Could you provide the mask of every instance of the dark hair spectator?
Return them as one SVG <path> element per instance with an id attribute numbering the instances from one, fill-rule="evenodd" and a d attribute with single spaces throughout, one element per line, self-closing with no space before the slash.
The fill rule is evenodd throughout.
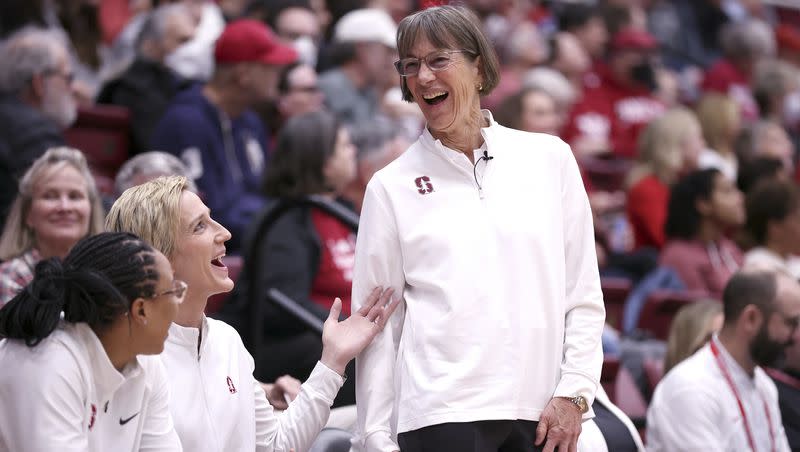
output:
<path id="1" fill-rule="evenodd" d="M 344 316 L 350 315 L 350 290 L 353 261 L 347 257 L 354 255 L 355 237 L 349 226 L 336 216 L 325 210 L 292 202 L 312 196 L 334 209 L 356 215 L 346 206 L 335 199 L 356 176 L 355 150 L 349 140 L 349 134 L 330 112 L 319 111 L 290 118 L 281 130 L 264 179 L 264 194 L 272 200 L 267 209 L 280 205 L 289 206 L 276 217 L 268 230 L 261 230 L 263 216 L 250 228 L 254 241 L 247 245 L 253 249 L 246 261 L 242 279 L 247 298 L 264 305 L 264 347 L 256 359 L 259 378 L 269 381 L 288 373 L 302 380 L 310 374 L 320 353 L 321 342 L 319 335 L 269 300 L 268 291 L 273 288 L 278 289 L 324 321 L 335 296 L 341 296 Z M 339 402 L 354 403 L 354 387 L 349 385 L 340 394 Z"/>
<path id="2" fill-rule="evenodd" d="M 666 243 L 660 256 L 660 264 L 675 271 L 689 290 L 704 292 L 714 298 L 719 297 L 728 280 L 742 265 L 743 257 L 740 249 L 725 235 L 744 224 L 745 215 L 742 197 L 731 181 L 715 168 L 694 171 L 676 183 L 671 190 L 665 227 Z"/>
<path id="3" fill-rule="evenodd" d="M 747 194 L 746 203 L 747 220 L 746 225 L 748 231 L 758 244 L 765 244 L 769 235 L 768 230 L 772 222 L 781 222 L 800 208 L 800 194 L 797 188 L 792 182 L 777 180 L 765 180 L 757 185 L 752 191 Z"/>
<path id="4" fill-rule="evenodd" d="M 667 218 L 664 227 L 667 239 L 675 238 L 689 240 L 695 239 L 700 230 L 701 224 L 703 220 L 701 212 L 697 209 L 697 202 L 702 200 L 709 201 L 715 188 L 715 179 L 722 174 L 716 169 L 711 168 L 696 171 L 686 176 L 672 188 L 668 205 Z"/>
<path id="5" fill-rule="evenodd" d="M 777 282 L 775 273 L 766 271 L 741 271 L 732 277 L 725 288 L 722 296 L 724 325 L 734 325 L 738 320 L 740 315 L 746 306 L 755 305 L 767 318 L 774 309 L 774 304 L 777 292 Z"/>
<path id="6" fill-rule="evenodd" d="M 742 193 L 747 194 L 764 179 L 773 179 L 788 178 L 788 174 L 781 160 L 769 157 L 759 157 L 751 159 L 739 169 L 737 177 L 737 187 Z"/>
<path id="7" fill-rule="evenodd" d="M 582 2 L 562 2 L 556 11 L 559 30 L 571 33 L 575 35 L 581 43 L 586 52 L 593 58 L 601 58 L 604 56 L 609 35 L 608 29 L 603 16 L 603 12 L 598 6 Z"/>
<path id="8" fill-rule="evenodd" d="M 535 88 L 523 88 L 522 90 L 506 98 L 500 105 L 496 111 L 495 118 L 497 122 L 511 128 L 531 132 L 546 133 L 557 135 L 562 123 L 557 108 L 555 100 L 550 94 L 543 90 Z"/>

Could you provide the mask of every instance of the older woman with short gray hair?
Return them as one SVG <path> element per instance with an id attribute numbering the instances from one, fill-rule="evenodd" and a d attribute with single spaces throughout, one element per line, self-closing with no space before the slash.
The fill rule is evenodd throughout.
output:
<path id="1" fill-rule="evenodd" d="M 480 108 L 481 98 L 498 85 L 498 60 L 475 15 L 465 8 L 444 6 L 425 9 L 400 21 L 397 37 L 399 59 L 396 63 L 404 99 L 418 104 L 428 124 L 417 141 L 402 155 L 373 176 L 366 191 L 357 241 L 352 296 L 353 310 L 362 306 L 374 286 L 391 286 L 405 300 L 382 334 L 357 358 L 356 392 L 361 445 L 370 451 L 530 451 L 535 443 L 547 450 L 574 451 L 583 419 L 592 416 L 590 407 L 598 387 L 603 357 L 600 340 L 604 318 L 590 207 L 570 146 L 553 135 L 511 130 L 495 122 L 491 113 Z"/>

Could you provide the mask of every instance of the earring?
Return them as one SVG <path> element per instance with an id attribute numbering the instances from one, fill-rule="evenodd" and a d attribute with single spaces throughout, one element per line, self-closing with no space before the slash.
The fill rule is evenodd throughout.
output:
<path id="1" fill-rule="evenodd" d="M 480 92 L 482 92 L 483 88 L 482 84 L 480 84 L 477 86 L 477 90 Z"/>
<path id="2" fill-rule="evenodd" d="M 147 323 L 147 319 L 144 319 L 143 322 L 144 325 L 146 326 L 148 322 Z"/>

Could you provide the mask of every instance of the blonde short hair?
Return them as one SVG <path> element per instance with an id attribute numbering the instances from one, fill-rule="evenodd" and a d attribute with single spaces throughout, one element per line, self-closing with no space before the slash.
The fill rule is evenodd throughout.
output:
<path id="1" fill-rule="evenodd" d="M 699 129 L 699 122 L 692 111 L 684 107 L 676 107 L 669 110 L 665 114 L 649 123 L 645 130 L 640 134 L 638 142 L 639 160 L 639 168 L 645 168 L 663 182 L 669 185 L 673 182 L 682 166 L 685 143 L 688 133 L 693 125 Z M 633 171 L 634 175 L 640 171 Z"/>
<path id="2" fill-rule="evenodd" d="M 711 328 L 714 317 L 722 315 L 723 311 L 722 303 L 712 300 L 694 302 L 680 309 L 672 322 L 667 342 L 667 351 L 665 356 L 664 369 L 664 375 L 676 365 L 693 354 L 705 345 L 705 344 L 715 332 Z"/>
<path id="3" fill-rule="evenodd" d="M 0 260 L 12 259 L 21 255 L 37 246 L 34 231 L 27 224 L 26 220 L 30 211 L 36 187 L 42 182 L 44 178 L 54 170 L 70 165 L 77 170 L 85 181 L 90 205 L 90 215 L 87 235 L 93 235 L 103 231 L 103 218 L 104 212 L 100 197 L 95 182 L 83 153 L 79 150 L 67 147 L 56 147 L 48 150 L 32 164 L 22 177 L 19 184 L 19 192 L 11 207 L 0 241 Z"/>
<path id="4" fill-rule="evenodd" d="M 158 178 L 137 186 L 125 190 L 112 206 L 106 218 L 106 227 L 108 231 L 133 233 L 170 258 L 175 249 L 175 245 L 180 219 L 180 201 L 183 191 L 187 189 L 188 181 L 185 176 L 168 176 Z"/>
<path id="5" fill-rule="evenodd" d="M 698 119 L 701 125 L 704 138 L 708 146 L 712 149 L 719 152 L 729 151 L 733 151 L 733 138 L 734 126 L 741 124 L 740 114 L 740 110 L 737 104 L 727 95 L 716 93 L 711 93 L 702 97 L 696 108 Z"/>

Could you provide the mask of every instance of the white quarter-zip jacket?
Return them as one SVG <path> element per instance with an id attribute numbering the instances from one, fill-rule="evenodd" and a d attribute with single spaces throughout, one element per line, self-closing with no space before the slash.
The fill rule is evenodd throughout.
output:
<path id="1" fill-rule="evenodd" d="M 140 356 L 120 372 L 115 369 L 98 338 L 86 323 L 62 323 L 51 335 L 34 348 L 27 347 L 22 340 L 0 340 L 0 452 L 15 452 L 78 451 L 82 452 L 133 451 L 182 451 L 181 446 L 170 416 L 167 377 L 161 361 L 155 356 Z"/>
<path id="2" fill-rule="evenodd" d="M 464 154 L 447 148 L 426 131 L 405 153 L 374 176 L 367 187 L 357 240 L 352 309 L 357 310 L 375 286 L 393 287 L 405 300 L 390 319 L 386 328 L 357 359 L 358 428 L 362 443 L 369 452 L 398 450 L 395 434 L 441 423 L 501 419 L 537 420 L 551 397 L 583 395 L 592 404 L 603 360 L 600 339 L 605 316 L 594 244 L 592 216 L 577 164 L 568 145 L 554 136 L 517 131 L 500 126 L 484 111 L 490 126 L 480 129 L 485 145 L 474 152 L 477 169 Z M 478 161 L 485 150 L 492 159 Z"/>
<path id="3" fill-rule="evenodd" d="M 344 382 L 344 378 L 319 362 L 297 396 L 280 418 L 276 416 L 262 388 L 253 376 L 254 360 L 244 346 L 238 333 L 226 323 L 204 317 L 201 337 L 199 328 L 185 328 L 173 323 L 161 357 L 170 376 L 171 411 L 180 440 L 185 450 L 194 452 L 287 451 L 292 448 L 296 452 L 306 451 L 326 424 L 334 398 Z"/>

